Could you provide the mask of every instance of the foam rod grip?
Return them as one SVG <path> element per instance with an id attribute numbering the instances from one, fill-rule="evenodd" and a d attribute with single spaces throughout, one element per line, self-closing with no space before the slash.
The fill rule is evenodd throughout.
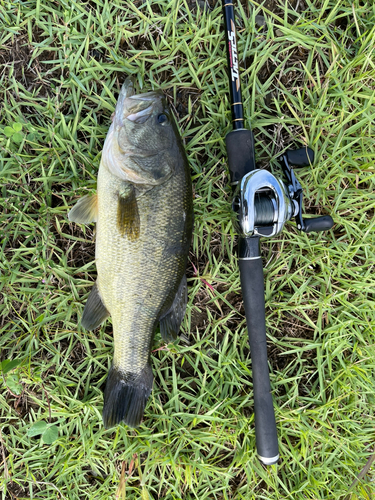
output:
<path id="1" fill-rule="evenodd" d="M 257 450 L 260 461 L 266 465 L 270 465 L 276 463 L 279 457 L 276 423 L 271 392 L 267 355 L 265 316 L 264 282 L 262 262 L 261 258 L 243 259 L 239 258 L 241 285 L 245 309 L 251 355 L 254 399 L 255 429 Z"/>
<path id="2" fill-rule="evenodd" d="M 245 129 L 240 129 L 238 130 L 234 130 L 226 135 L 226 144 L 231 183 L 232 184 L 239 182 L 245 175 L 256 168 L 254 149 L 254 138 L 251 130 Z"/>

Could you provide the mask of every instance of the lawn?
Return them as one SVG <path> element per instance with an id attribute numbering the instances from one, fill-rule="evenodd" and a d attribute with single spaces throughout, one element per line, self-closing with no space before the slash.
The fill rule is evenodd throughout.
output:
<path id="1" fill-rule="evenodd" d="M 369 499 L 374 496 L 375 410 L 374 381 L 375 357 L 375 189 L 375 5 L 371 1 L 345 0 L 236 1 L 238 41 L 246 122 L 254 131 L 258 165 L 280 175 L 277 157 L 289 147 L 308 145 L 315 151 L 315 165 L 296 172 L 305 192 L 305 212 L 310 215 L 332 214 L 336 225 L 326 233 L 301 234 L 291 222 L 279 236 L 261 242 L 266 284 L 266 313 L 270 370 L 281 456 L 279 464 L 265 469 L 256 457 L 251 366 L 236 255 L 237 239 L 233 223 L 224 138 L 231 129 L 221 2 L 199 2 L 183 0 L 90 1 L 0 0 L 0 178 L 1 198 L 0 229 L 0 385 L 0 490 L 4 499 L 272 500 Z M 189 157 L 194 190 L 195 228 L 188 263 L 189 302 L 180 341 L 166 346 L 157 331 L 152 356 L 155 382 L 142 425 L 135 430 L 122 425 L 105 431 L 101 417 L 104 385 L 113 354 L 111 320 L 92 333 L 79 326 L 84 304 L 96 276 L 94 257 L 95 226 L 70 223 L 66 214 L 79 197 L 94 191 L 102 147 L 122 82 L 132 73 L 140 90 L 162 89 L 168 97 Z"/>

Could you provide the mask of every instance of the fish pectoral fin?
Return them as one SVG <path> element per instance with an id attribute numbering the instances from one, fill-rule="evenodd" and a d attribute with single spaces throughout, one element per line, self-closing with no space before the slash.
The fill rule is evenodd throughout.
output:
<path id="1" fill-rule="evenodd" d="M 85 329 L 89 330 L 93 330 L 99 326 L 109 315 L 109 313 L 104 304 L 100 296 L 98 287 L 96 282 L 90 293 L 85 306 L 81 322 L 81 324 Z"/>
<path id="2" fill-rule="evenodd" d="M 134 185 L 128 184 L 125 190 L 118 194 L 117 226 L 122 236 L 127 236 L 130 241 L 134 241 L 139 238 L 140 230 L 140 219 Z"/>
<path id="3" fill-rule="evenodd" d="M 73 222 L 86 224 L 97 221 L 98 208 L 97 199 L 97 194 L 92 195 L 87 195 L 80 198 L 73 208 L 69 211 L 68 215 L 68 219 Z"/>
<path id="4" fill-rule="evenodd" d="M 185 274 L 182 279 L 179 287 L 171 307 L 168 311 L 160 320 L 160 329 L 162 337 L 165 342 L 171 342 L 176 339 L 184 316 L 185 314 L 188 296 L 187 295 L 187 280 Z"/>

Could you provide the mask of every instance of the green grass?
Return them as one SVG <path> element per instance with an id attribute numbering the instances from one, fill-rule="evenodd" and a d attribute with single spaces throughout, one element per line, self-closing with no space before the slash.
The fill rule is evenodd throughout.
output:
<path id="1" fill-rule="evenodd" d="M 258 164 L 280 173 L 276 157 L 289 146 L 311 145 L 317 155 L 314 167 L 297 172 L 305 191 L 305 209 L 308 214 L 332 214 L 336 225 L 324 234 L 299 234 L 291 223 L 279 237 L 263 241 L 270 368 L 282 459 L 277 466 L 265 470 L 256 459 L 251 368 L 235 249 L 236 240 L 231 215 L 231 192 L 228 185 L 224 136 L 231 128 L 221 3 L 209 11 L 191 10 L 186 0 L 95 1 L 0 0 L 0 180 L 2 210 L 0 216 L 0 360 L 16 360 L 12 366 L 2 362 L 0 405 L 0 487 L 3 499 L 92 499 L 239 500 L 370 499 L 375 494 L 374 475 L 370 468 L 374 451 L 375 285 L 374 275 L 375 140 L 375 9 L 372 1 L 266 1 L 262 9 L 256 1 L 236 3 L 245 115 L 254 132 Z M 155 382 L 142 426 L 135 431 L 123 426 L 105 431 L 101 422 L 102 392 L 113 351 L 110 321 L 93 333 L 78 326 L 85 301 L 96 275 L 94 260 L 94 227 L 69 224 L 66 213 L 79 196 L 94 190 L 102 146 L 122 81 L 132 73 L 143 90 L 162 88 L 167 94 L 187 147 L 195 193 L 195 230 L 188 267 L 189 303 L 183 329 L 191 344 L 180 342 L 152 353 Z M 164 347 L 159 333 L 153 349 Z"/>

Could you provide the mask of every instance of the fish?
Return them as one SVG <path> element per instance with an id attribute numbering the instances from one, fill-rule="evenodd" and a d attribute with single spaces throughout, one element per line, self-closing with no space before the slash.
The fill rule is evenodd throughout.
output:
<path id="1" fill-rule="evenodd" d="M 151 363 L 152 340 L 159 324 L 162 340 L 168 343 L 177 338 L 187 305 L 186 265 L 193 229 L 193 199 L 191 175 L 186 153 L 173 115 L 162 91 L 153 91 L 136 94 L 133 79 L 127 78 L 121 90 L 110 127 L 104 143 L 98 173 L 96 194 L 81 197 L 68 214 L 69 221 L 79 223 L 96 223 L 95 259 L 97 271 L 97 279 L 89 295 L 82 314 L 81 325 L 88 330 L 95 330 L 111 315 L 114 341 L 114 352 L 104 391 L 103 418 L 104 427 L 108 429 L 122 422 L 131 427 L 138 427 L 142 421 L 146 404 L 152 390 L 153 378 Z"/>

